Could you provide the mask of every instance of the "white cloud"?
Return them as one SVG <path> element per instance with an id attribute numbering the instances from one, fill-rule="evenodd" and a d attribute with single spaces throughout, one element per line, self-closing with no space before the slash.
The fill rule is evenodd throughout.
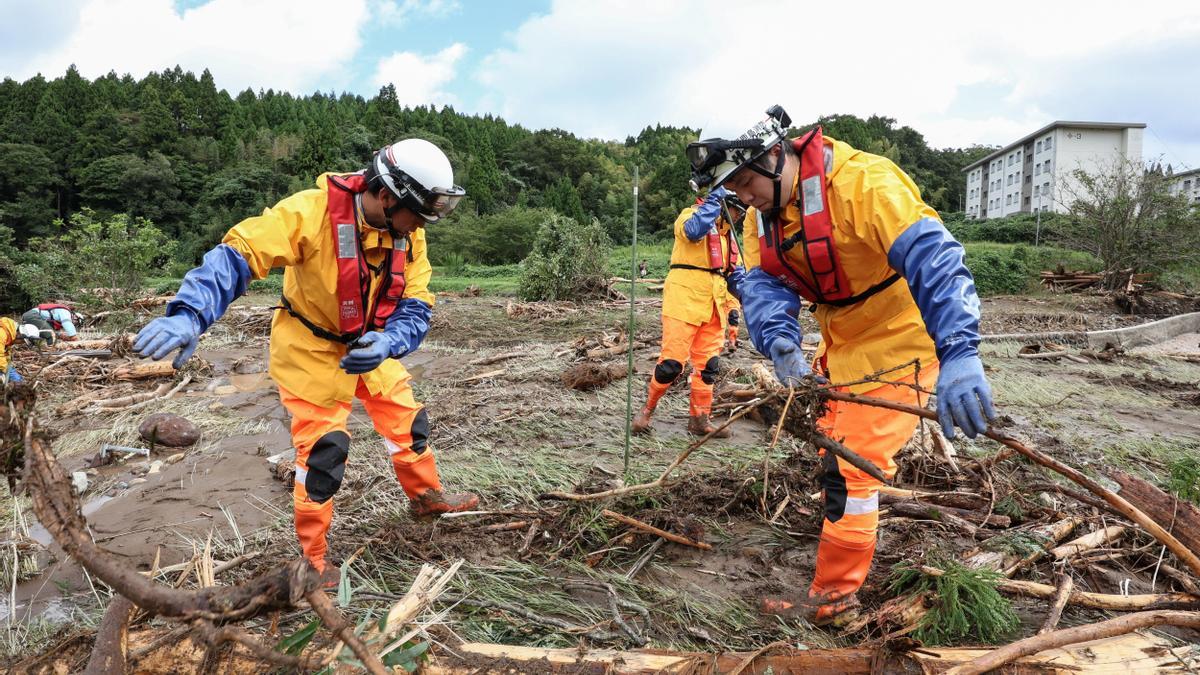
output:
<path id="1" fill-rule="evenodd" d="M 374 18 L 388 26 L 401 26 L 411 17 L 444 18 L 460 11 L 461 6 L 458 0 L 372 0 L 371 7 Z"/>
<path id="2" fill-rule="evenodd" d="M 426 56 L 412 52 L 397 52 L 379 60 L 372 80 L 377 87 L 390 83 L 395 85 L 400 105 L 445 104 L 457 104 L 457 99 L 446 90 L 446 86 L 454 80 L 458 63 L 468 50 L 463 43 L 455 43 L 433 55 Z"/>
<path id="3" fill-rule="evenodd" d="M 1000 10 L 984 12 L 956 1 L 914 3 L 874 0 L 846 3 L 704 0 L 613 0 L 603 3 L 556 0 L 546 14 L 529 19 L 511 35 L 509 45 L 486 56 L 476 77 L 486 90 L 483 100 L 511 121 L 537 127 L 560 127 L 591 136 L 620 138 L 656 122 L 694 126 L 725 125 L 744 128 L 761 118 L 766 106 L 780 102 L 798 123 L 831 113 L 881 114 L 917 128 L 936 146 L 1008 142 L 1063 114 L 1064 107 L 1046 95 L 1064 86 L 1064 77 L 1089 78 L 1075 89 L 1111 90 L 1125 85 L 1103 72 L 1061 68 L 1063 63 L 1085 63 L 1133 43 L 1152 49 L 1163 40 L 1200 39 L 1200 16 L 1191 2 L 1144 0 L 1134 8 L 1117 0 L 1058 2 L 1011 0 Z M 1200 96 L 1181 87 L 1163 93 L 1195 111 Z M 1086 111 L 1091 118 L 1116 114 L 1098 101 Z M 973 92 L 988 90 L 988 100 L 974 100 Z"/>
<path id="4" fill-rule="evenodd" d="M 41 52 L 31 51 L 16 62 L 12 55 L 6 55 L 13 77 L 23 79 L 39 72 L 54 78 L 74 62 L 85 77 L 97 77 L 111 70 L 140 77 L 150 71 L 179 66 L 197 73 L 208 67 L 219 86 L 235 91 L 249 87 L 306 92 L 332 77 L 351 81 L 344 71 L 361 44 L 359 33 L 367 18 L 366 0 L 340 0 L 334 12 L 326 0 L 217 0 L 179 13 L 171 0 L 84 0 L 73 31 L 59 44 Z"/>

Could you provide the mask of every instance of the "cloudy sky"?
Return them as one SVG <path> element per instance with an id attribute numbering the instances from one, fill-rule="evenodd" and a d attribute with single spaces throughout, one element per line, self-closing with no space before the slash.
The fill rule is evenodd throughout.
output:
<path id="1" fill-rule="evenodd" d="M 52 3 L 0 0 L 0 77 L 58 76 L 73 62 L 87 78 L 113 71 L 138 75 L 179 64 L 196 72 L 209 67 L 220 86 L 234 92 L 247 88 L 376 93 L 382 83 L 393 82 L 403 103 L 453 104 L 460 111 L 497 114 L 532 128 L 559 127 L 589 137 L 622 138 L 654 123 L 741 130 L 757 120 L 768 105 L 781 102 L 799 123 L 830 113 L 883 114 L 915 127 L 937 147 L 1009 142 L 1056 119 L 1147 122 L 1145 157 L 1200 168 L 1200 1 L 1110 1 L 1000 0 L 983 6 L 960 2 L 885 1 L 819 2 L 747 0 L 71 0 Z"/>

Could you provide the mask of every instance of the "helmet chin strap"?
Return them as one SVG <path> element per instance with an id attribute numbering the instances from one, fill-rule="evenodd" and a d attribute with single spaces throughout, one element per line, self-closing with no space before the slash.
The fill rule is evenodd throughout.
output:
<path id="1" fill-rule="evenodd" d="M 782 145 L 784 141 L 780 141 L 779 148 L 779 153 L 775 165 L 774 170 L 770 171 L 758 165 L 757 161 L 751 164 L 749 168 L 753 171 L 771 180 L 773 184 L 773 205 L 770 210 L 771 214 L 777 213 L 783 206 L 781 199 L 782 195 L 782 172 L 785 164 L 786 154 Z"/>

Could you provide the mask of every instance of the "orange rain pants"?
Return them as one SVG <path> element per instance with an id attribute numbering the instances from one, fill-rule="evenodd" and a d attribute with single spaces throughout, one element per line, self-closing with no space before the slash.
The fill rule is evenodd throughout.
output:
<path id="1" fill-rule="evenodd" d="M 724 337 L 723 322 L 714 305 L 711 317 L 703 324 L 695 325 L 664 315 L 662 319 L 663 336 L 660 356 L 653 375 L 650 380 L 646 407 L 653 410 L 658 401 L 682 372 L 683 365 L 690 357 L 693 369 L 690 381 L 690 416 L 710 414 L 713 396 L 713 387 L 719 368 L 718 356 L 722 348 Z"/>
<path id="2" fill-rule="evenodd" d="M 305 555 L 318 571 L 325 571 L 326 537 L 333 515 L 333 497 L 342 481 L 350 440 L 347 424 L 352 402 L 339 402 L 331 407 L 321 407 L 308 402 L 280 387 L 281 401 L 292 417 L 291 432 L 296 452 L 296 474 L 293 495 L 296 532 Z M 360 399 L 389 452 L 396 477 L 410 500 L 429 489 L 441 489 L 435 459 L 427 445 L 428 423 L 424 407 L 414 399 L 409 377 L 400 380 L 389 392 L 373 397 L 360 378 L 355 394 Z"/>
<path id="3" fill-rule="evenodd" d="M 821 605 L 816 616 L 818 620 L 842 610 L 837 601 L 857 591 L 866 579 L 875 551 L 879 518 L 879 481 L 832 454 L 821 451 L 824 463 L 822 478 L 825 512 L 814 577 L 809 593 Z M 849 448 L 880 468 L 890 480 L 898 469 L 894 457 L 912 437 L 919 420 L 910 414 L 840 401 L 830 401 L 826 413 L 818 422 L 818 428 L 829 437 L 841 441 Z M 921 407 L 928 401 L 928 395 L 902 385 L 885 384 L 862 395 Z M 937 362 L 920 370 L 920 387 L 931 389 L 936 380 L 939 369 Z M 911 385 L 915 378 L 911 374 L 903 380 Z M 940 429 L 931 428 L 928 433 L 940 433 Z"/>

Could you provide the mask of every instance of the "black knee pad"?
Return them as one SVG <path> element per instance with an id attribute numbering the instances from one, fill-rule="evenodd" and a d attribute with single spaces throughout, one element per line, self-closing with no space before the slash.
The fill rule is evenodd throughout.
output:
<path id="1" fill-rule="evenodd" d="M 308 472 L 304 483 L 309 499 L 319 504 L 330 500 L 340 487 L 344 477 L 345 463 L 348 456 L 350 437 L 345 431 L 333 431 L 324 435 L 317 440 L 311 451 L 307 462 Z"/>
<path id="2" fill-rule="evenodd" d="M 709 359 L 700 373 L 702 381 L 706 384 L 714 384 L 719 373 L 719 358 L 715 356 Z"/>
<path id="3" fill-rule="evenodd" d="M 415 416 L 411 428 L 412 443 L 411 449 L 414 453 L 419 454 L 423 453 L 427 447 L 429 431 L 429 424 L 426 411 L 423 407 Z"/>
<path id="4" fill-rule="evenodd" d="M 831 522 L 836 522 L 842 518 L 845 512 L 847 496 L 847 487 L 845 479 L 840 472 L 836 456 L 827 451 L 824 456 L 823 471 L 821 477 L 821 484 L 824 490 L 825 500 L 825 517 Z"/>
<path id="5" fill-rule="evenodd" d="M 656 365 L 654 373 L 654 379 L 661 384 L 670 384 L 680 375 L 683 369 L 683 365 L 678 361 L 671 359 L 665 359 Z"/>
<path id="6" fill-rule="evenodd" d="M 740 322 L 740 312 L 736 309 L 731 309 L 728 314 L 728 322 L 730 326 L 738 326 Z"/>

